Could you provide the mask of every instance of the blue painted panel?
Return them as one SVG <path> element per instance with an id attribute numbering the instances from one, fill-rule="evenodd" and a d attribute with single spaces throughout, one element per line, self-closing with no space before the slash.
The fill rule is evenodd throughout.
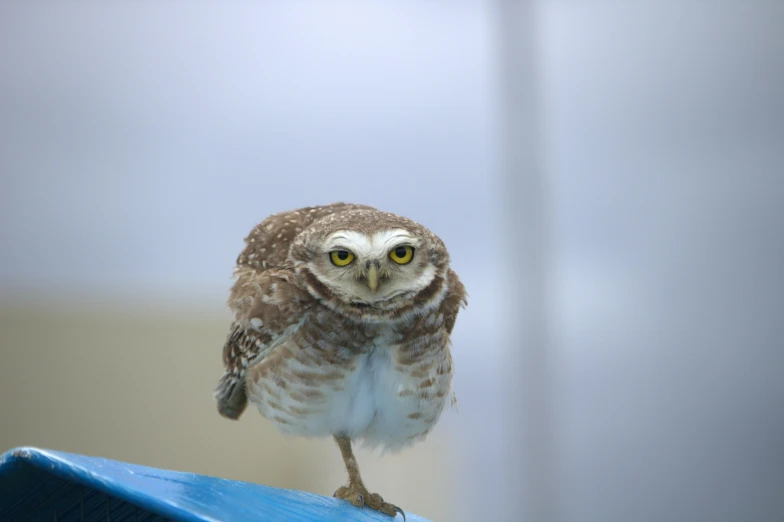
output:
<path id="1" fill-rule="evenodd" d="M 0 520 L 71 522 L 76 521 L 154 521 L 168 519 L 184 521 L 243 521 L 266 522 L 282 521 L 367 522 L 376 521 L 391 522 L 393 518 L 370 509 L 359 510 L 345 501 L 319 495 L 188 473 L 163 470 L 106 459 L 33 448 L 19 448 L 0 455 Z M 407 513 L 409 522 L 428 522 L 423 518 Z"/>

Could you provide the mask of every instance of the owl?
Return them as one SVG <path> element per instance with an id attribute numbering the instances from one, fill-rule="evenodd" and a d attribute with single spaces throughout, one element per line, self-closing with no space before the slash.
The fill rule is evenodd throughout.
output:
<path id="1" fill-rule="evenodd" d="M 229 419 L 239 419 L 249 401 L 284 434 L 308 437 L 333 437 L 341 452 L 348 474 L 348 484 L 337 489 L 333 496 L 395 516 L 401 509 L 365 489 L 351 443 L 395 451 L 424 439 L 434 427 L 446 405 L 455 401 L 451 387 L 453 368 L 449 340 L 460 308 L 467 304 L 465 288 L 449 265 L 449 256 L 443 241 L 422 225 L 404 217 L 359 204 L 336 203 L 274 214 L 255 227 L 245 239 L 245 247 L 238 257 L 228 304 L 235 316 L 222 352 L 225 370 L 215 390 L 218 412 Z"/>

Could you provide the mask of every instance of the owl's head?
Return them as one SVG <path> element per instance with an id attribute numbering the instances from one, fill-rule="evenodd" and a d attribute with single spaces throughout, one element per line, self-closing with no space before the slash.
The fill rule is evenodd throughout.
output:
<path id="1" fill-rule="evenodd" d="M 422 225 L 402 217 L 373 210 L 356 210 L 331 215 L 313 224 L 294 245 L 292 251 L 312 293 L 326 301 L 338 300 L 341 304 L 362 308 L 391 309 L 408 304 L 425 293 L 429 294 L 441 290 L 449 261 L 448 254 L 442 241 Z"/>

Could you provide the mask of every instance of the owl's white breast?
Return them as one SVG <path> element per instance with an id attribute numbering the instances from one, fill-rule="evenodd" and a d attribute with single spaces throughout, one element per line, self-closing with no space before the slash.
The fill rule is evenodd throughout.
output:
<path id="1" fill-rule="evenodd" d="M 345 426 L 345 430 L 354 437 L 362 437 L 369 446 L 382 445 L 389 448 L 399 447 L 410 442 L 409 437 L 421 432 L 426 428 L 421 421 L 410 419 L 409 416 L 420 411 L 422 405 L 415 393 L 400 395 L 405 390 L 416 392 L 417 381 L 405 372 L 396 370 L 394 359 L 397 347 L 393 344 L 386 344 L 383 338 L 377 341 L 368 354 L 358 356 L 356 370 L 346 382 L 346 397 L 336 397 L 335 411 L 338 424 Z"/>
<path id="2" fill-rule="evenodd" d="M 329 416 L 327 420 L 329 434 L 345 432 L 353 439 L 363 439 L 367 446 L 381 446 L 393 450 L 413 442 L 412 438 L 428 429 L 422 419 L 411 419 L 410 415 L 419 413 L 424 405 L 415 393 L 419 380 L 396 368 L 397 346 L 390 341 L 390 336 L 380 335 L 367 354 L 358 355 L 354 361 L 356 368 L 344 381 L 344 390 L 330 396 Z"/>
<path id="3" fill-rule="evenodd" d="M 289 385 L 282 388 L 269 383 L 273 388 L 277 397 L 270 397 L 263 386 L 251 386 L 249 397 L 258 406 L 261 413 L 286 433 L 311 437 L 330 436 L 336 434 L 346 434 L 354 440 L 362 440 L 366 446 L 382 446 L 386 450 L 394 451 L 423 438 L 436 422 L 445 402 L 445 396 L 423 399 L 417 391 L 423 377 L 412 376 L 410 367 L 400 366 L 396 363 L 398 346 L 392 341 L 392 335 L 380 334 L 366 353 L 356 355 L 352 362 L 353 370 L 347 371 L 340 383 L 339 390 L 323 387 L 318 407 L 303 416 L 285 416 L 285 423 L 279 423 L 280 411 L 274 411 L 269 406 L 270 399 L 286 408 L 298 403 L 286 395 L 297 388 Z"/>

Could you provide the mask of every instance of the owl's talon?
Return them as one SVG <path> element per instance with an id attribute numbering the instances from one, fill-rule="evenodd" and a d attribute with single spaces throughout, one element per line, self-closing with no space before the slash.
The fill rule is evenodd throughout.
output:
<path id="1" fill-rule="evenodd" d="M 381 496 L 377 494 L 368 492 L 363 485 L 356 485 L 343 486 L 337 489 L 333 495 L 333 497 L 344 499 L 349 501 L 353 505 L 359 508 L 367 507 L 379 511 L 392 517 L 395 517 L 397 513 L 401 513 L 405 522 L 406 517 L 404 512 L 398 507 L 392 504 L 385 502 Z"/>

